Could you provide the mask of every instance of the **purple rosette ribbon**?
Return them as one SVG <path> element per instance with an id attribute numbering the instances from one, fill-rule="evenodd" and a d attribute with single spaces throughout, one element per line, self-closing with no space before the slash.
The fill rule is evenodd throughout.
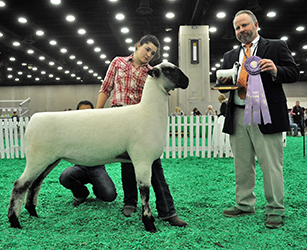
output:
<path id="1" fill-rule="evenodd" d="M 259 62 L 261 58 L 257 56 L 252 56 L 247 58 L 244 65 L 245 69 L 249 75 L 248 80 L 245 108 L 244 120 L 244 124 L 251 124 L 251 116 L 253 113 L 253 120 L 254 124 L 261 124 L 261 116 L 262 114 L 264 124 L 271 123 L 271 119 L 264 90 L 263 85 L 260 74 L 261 70 L 260 65 L 259 67 Z"/>

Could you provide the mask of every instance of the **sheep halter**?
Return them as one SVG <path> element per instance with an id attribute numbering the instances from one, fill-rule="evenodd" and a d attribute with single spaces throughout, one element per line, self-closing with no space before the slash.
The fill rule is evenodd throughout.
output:
<path id="1" fill-rule="evenodd" d="M 249 75 L 247 90 L 246 99 L 244 118 L 244 124 L 251 124 L 251 115 L 253 112 L 253 120 L 254 124 L 261 124 L 261 113 L 263 118 L 264 124 L 271 123 L 271 119 L 264 90 L 263 85 L 260 74 L 261 70 L 260 65 L 259 67 L 259 62 L 261 58 L 256 56 L 252 56 L 247 58 L 244 65 L 245 69 Z"/>

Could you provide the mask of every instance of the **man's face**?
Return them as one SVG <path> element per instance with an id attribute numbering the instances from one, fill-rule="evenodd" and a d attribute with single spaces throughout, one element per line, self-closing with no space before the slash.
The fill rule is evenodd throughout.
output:
<path id="1" fill-rule="evenodd" d="M 248 14 L 241 14 L 234 19 L 234 27 L 237 40 L 241 42 L 242 43 L 247 44 L 251 42 L 257 37 L 258 33 L 257 31 L 258 27 L 258 22 L 254 23 L 253 22 L 251 18 Z"/>

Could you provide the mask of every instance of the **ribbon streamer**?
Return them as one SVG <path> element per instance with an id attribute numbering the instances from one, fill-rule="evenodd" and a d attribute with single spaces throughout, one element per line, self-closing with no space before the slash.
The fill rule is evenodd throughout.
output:
<path id="1" fill-rule="evenodd" d="M 253 120 L 254 124 L 261 124 L 261 116 L 262 114 L 264 124 L 271 123 L 271 119 L 264 90 L 263 85 L 260 74 L 261 70 L 260 65 L 259 67 L 259 62 L 261 58 L 257 56 L 252 56 L 247 58 L 244 65 L 245 69 L 249 75 L 248 82 L 247 92 L 246 97 L 245 111 L 244 118 L 244 124 L 251 125 L 251 116 L 253 113 Z"/>

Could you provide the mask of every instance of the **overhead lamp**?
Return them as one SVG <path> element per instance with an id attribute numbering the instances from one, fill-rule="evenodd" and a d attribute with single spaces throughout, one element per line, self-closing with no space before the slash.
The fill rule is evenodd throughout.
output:
<path id="1" fill-rule="evenodd" d="M 166 14 L 166 17 L 170 19 L 175 17 L 175 14 L 171 12 L 170 12 Z"/>
<path id="2" fill-rule="evenodd" d="M 263 9 L 259 6 L 258 1 L 259 0 L 249 0 L 248 4 L 246 9 L 250 10 L 255 13 L 258 12 L 259 12 Z"/>
<path id="3" fill-rule="evenodd" d="M 121 30 L 122 33 L 128 33 L 129 31 L 130 30 L 126 27 L 123 27 Z"/>
<path id="4" fill-rule="evenodd" d="M 72 15 L 68 15 L 66 18 L 67 21 L 71 22 L 75 21 L 75 17 Z"/>
<path id="5" fill-rule="evenodd" d="M 154 11 L 150 8 L 149 1 L 150 0 L 140 0 L 140 2 L 139 6 L 136 10 L 137 13 L 141 15 L 148 15 L 152 13 Z"/>
<path id="6" fill-rule="evenodd" d="M 79 29 L 78 32 L 81 36 L 82 35 L 86 34 L 86 30 L 84 29 Z"/>
<path id="7" fill-rule="evenodd" d="M 29 44 L 34 44 L 35 42 L 32 35 L 32 31 L 31 33 L 27 33 L 24 38 L 22 42 L 22 43 Z"/>
<path id="8" fill-rule="evenodd" d="M 18 18 L 18 21 L 21 23 L 27 23 L 27 19 L 23 17 L 19 17 L 21 18 Z"/>
<path id="9" fill-rule="evenodd" d="M 126 17 L 121 13 L 119 13 L 114 17 L 118 20 L 122 20 Z"/>

